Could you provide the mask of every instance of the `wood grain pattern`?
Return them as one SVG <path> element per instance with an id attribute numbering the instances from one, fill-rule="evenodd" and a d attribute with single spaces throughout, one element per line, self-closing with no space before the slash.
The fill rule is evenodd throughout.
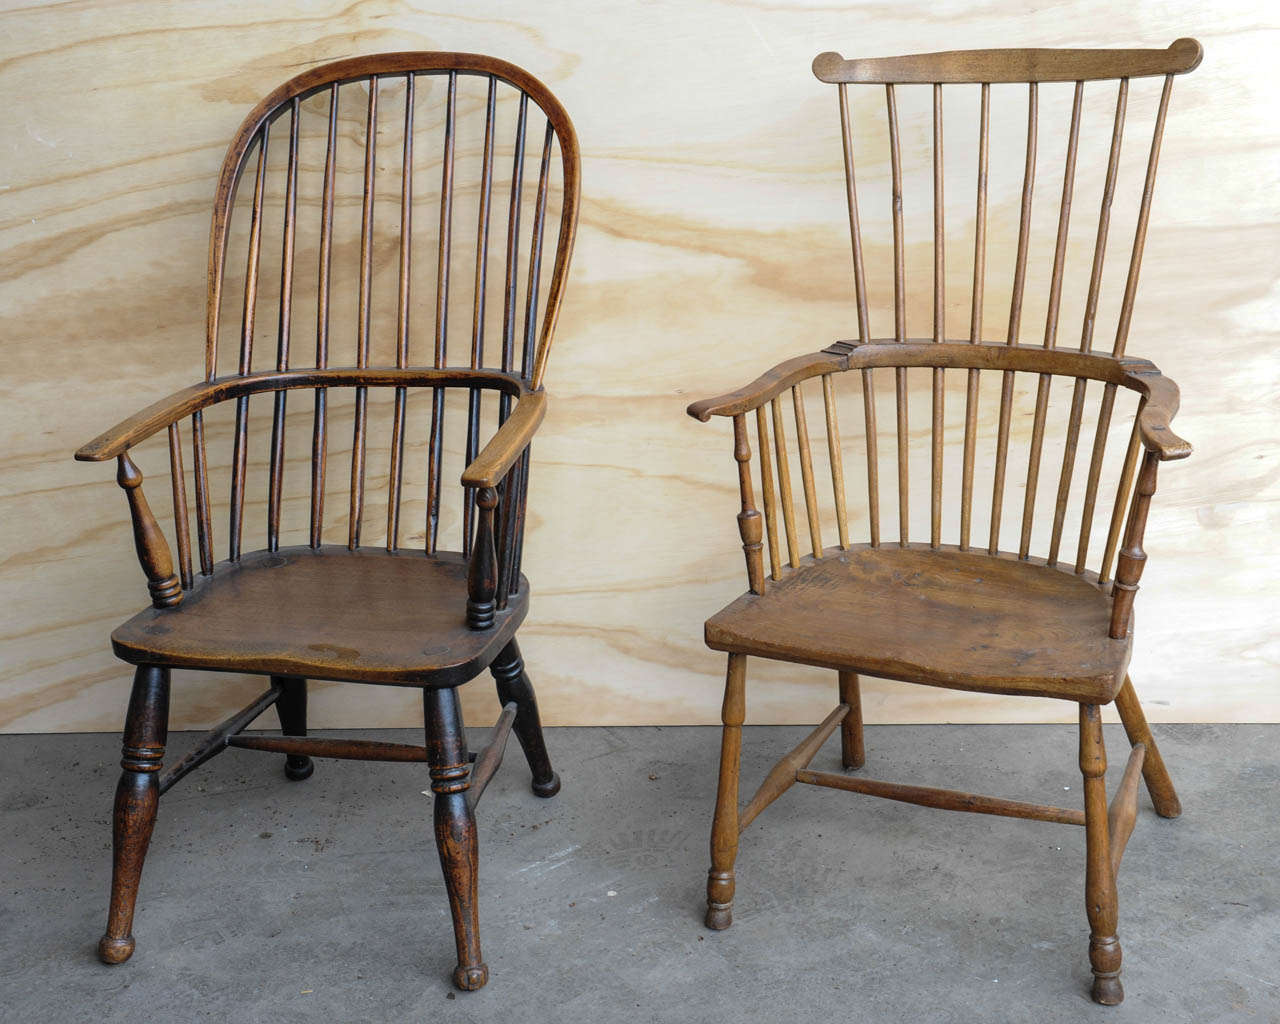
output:
<path id="1" fill-rule="evenodd" d="M 390 2 L 283 4 L 251 9 L 214 0 L 167 5 L 92 0 L 75 6 L 23 4 L 0 13 L 0 85 L 23 100 L 0 111 L 9 154 L 0 184 L 0 322 L 10 363 L 2 388 L 4 539 L 0 583 L 10 613 L 0 633 L 0 730 L 115 730 L 130 681 L 103 638 L 143 602 L 121 497 L 106 468 L 68 465 L 66 453 L 109 421 L 187 385 L 204 343 L 209 208 L 226 142 L 251 104 L 296 71 L 357 52 L 444 48 L 499 53 L 539 75 L 571 109 L 585 146 L 583 220 L 549 385 L 552 399 L 535 459 L 524 572 L 539 585 L 521 638 L 547 724 L 718 722 L 723 660 L 706 652 L 694 623 L 742 591 L 740 539 L 721 527 L 738 509 L 737 480 L 706 475 L 727 458 L 727 438 L 680 415 L 690 398 L 735 386 L 784 356 L 859 335 L 836 98 L 808 72 L 817 48 L 871 55 L 988 45 L 1165 47 L 1175 33 L 1206 30 L 1203 4 L 1139 0 L 1121 12 L 1100 0 L 1073 0 L 1038 20 L 1008 2 L 977 9 L 948 0 L 922 9 L 871 2 L 852 23 L 847 9 L 737 3 L 669 6 L 659 26 L 643 7 L 610 10 L 608 47 L 601 44 L 599 7 L 577 0 L 555 5 Z M 1138 601 L 1142 637 L 1130 666 L 1152 720 L 1280 720 L 1275 674 L 1280 631 L 1257 598 L 1280 573 L 1280 551 L 1256 541 L 1280 527 L 1280 382 L 1274 370 L 1280 323 L 1273 254 L 1280 249 L 1280 196 L 1262 187 L 1280 154 L 1268 92 L 1240 88 L 1244 70 L 1270 62 L 1269 6 L 1253 0 L 1213 12 L 1205 64 L 1173 87 L 1128 347 L 1188 386 L 1178 429 L 1197 445 L 1197 459 L 1164 474 L 1148 528 L 1152 554 Z M 985 312 L 988 337 L 1004 338 L 1017 245 L 1028 111 L 1026 87 L 992 84 Z M 328 95 L 304 100 L 300 160 L 292 353 L 312 357 L 317 340 L 318 214 L 323 195 Z M 1069 706 L 901 685 L 866 676 L 860 682 L 868 722 L 1075 720 Z M 947 164 L 970 169 L 946 183 L 971 209 L 948 223 L 947 334 L 967 337 L 979 107 L 970 107 L 947 101 Z M 866 292 L 876 310 L 893 291 L 886 161 L 873 147 L 855 149 Z M 830 672 L 755 663 L 750 722 L 813 723 L 832 707 Z M 414 693 L 311 684 L 312 726 L 414 726 L 421 713 Z M 280 546 L 309 543 L 313 402 L 288 397 Z M 1089 263 L 1115 102 L 1087 85 L 1077 184 L 1079 225 L 1069 243 Z M 173 729 L 210 726 L 261 691 L 260 679 L 174 672 Z M 352 415 L 348 396 L 328 392 L 322 542 L 345 544 Z M 1072 87 L 1041 85 L 1033 219 L 1055 212 Z M 209 411 L 206 479 L 217 520 L 193 523 L 192 570 L 199 576 L 202 530 L 224 558 L 230 423 Z M 1126 133 L 1106 263 L 1123 278 L 1137 223 L 1131 194 L 1144 178 L 1148 143 Z M 912 334 L 927 334 L 932 304 L 928 206 L 906 211 L 907 315 Z M 984 544 L 1002 374 L 981 373 L 972 542 Z M 499 345 L 510 145 L 495 152 L 490 274 L 486 347 Z M 394 367 L 399 266 L 393 243 L 375 277 L 371 362 Z M 430 351 L 435 253 L 413 253 L 412 351 Z M 156 516 L 174 548 L 163 437 L 134 451 Z M 390 450 L 370 439 L 364 528 L 377 544 L 386 515 Z M 1012 417 L 1003 525 L 1018 527 L 1030 418 Z M 911 372 L 911 467 L 928 466 L 930 372 Z M 405 459 L 400 544 L 423 544 L 423 464 Z M 354 296 L 333 294 L 327 339 L 334 367 L 353 362 Z M 1038 341 L 1048 251 L 1029 252 L 1021 341 Z M 250 446 L 245 528 L 266 524 L 268 451 Z M 380 145 L 377 209 L 398 222 L 400 148 Z M 415 224 L 438 216 L 439 159 L 415 161 Z M 849 118 L 857 131 L 885 121 L 881 89 L 849 85 Z M 860 394 L 840 383 L 841 444 L 857 451 L 866 429 Z M 877 369 L 879 443 L 893 455 L 893 374 Z M 405 451 L 424 444 L 431 400 L 409 393 Z M 1150 118 L 1163 84 L 1158 77 L 1130 84 L 1129 118 Z M 847 475 L 851 537 L 865 536 L 865 473 Z M 363 107 L 336 110 L 335 133 L 344 148 L 363 136 Z M 1063 322 L 1078 330 L 1088 274 L 1064 285 Z M 929 173 L 926 136 L 904 140 L 904 174 Z M 460 198 L 454 236 L 476 234 L 479 188 Z M 468 718 L 488 724 L 494 697 L 477 685 L 462 696 Z M 270 370 L 277 351 L 263 306 L 255 370 Z M 252 436 L 270 436 L 271 399 L 252 398 Z M 927 117 L 929 87 L 901 86 L 897 100 Z M 1124 285 L 1101 289 L 1100 322 L 1114 323 Z M 465 429 L 443 445 L 450 474 L 464 466 Z M 193 501 L 200 480 L 189 430 L 181 438 Z M 884 494 L 884 543 L 898 540 L 895 496 Z M 1230 358 L 1224 378 L 1201 379 L 1207 351 Z M 363 171 L 342 147 L 333 174 L 348 184 Z M 962 436 L 963 401 L 947 403 L 947 436 Z M 911 536 L 928 537 L 928 505 L 915 500 Z M 358 250 L 334 246 L 335 268 L 358 266 Z M 893 324 L 871 311 L 868 336 L 893 336 Z M 371 412 L 392 413 L 393 388 L 370 397 Z M 389 80 L 382 124 L 403 115 Z M 611 496 L 608 516 L 579 500 L 587 493 Z M 528 161 L 534 179 L 542 126 L 533 124 Z M 442 511 L 442 529 L 460 528 L 459 501 Z M 481 134 L 466 143 L 472 168 L 481 166 Z M 286 122 L 269 152 L 284 167 Z M 1106 522 L 1093 532 L 1091 562 L 1105 546 Z M 181 52 L 179 78 L 141 71 L 170 66 Z M 339 205 L 333 215 L 358 225 L 359 209 Z M 1230 686 L 1205 686 L 1231 664 Z M 463 364 L 470 337 L 450 337 Z M 263 274 L 263 300 L 280 282 Z M 1127 429 L 1107 449 L 1123 454 Z M 961 494 L 958 471 L 943 492 Z"/>

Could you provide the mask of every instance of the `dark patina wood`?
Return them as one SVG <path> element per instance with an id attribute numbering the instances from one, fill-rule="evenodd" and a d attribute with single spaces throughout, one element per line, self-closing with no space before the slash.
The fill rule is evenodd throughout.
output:
<path id="1" fill-rule="evenodd" d="M 1085 826 L 1087 837 L 1086 895 L 1094 1000 L 1108 1005 L 1122 1001 L 1115 879 L 1137 815 L 1138 779 L 1143 778 L 1159 815 L 1176 818 L 1181 806 L 1126 672 L 1133 643 L 1135 598 L 1145 561 L 1144 536 L 1159 463 L 1188 457 L 1191 447 L 1171 431 L 1179 390 L 1149 362 L 1126 354 L 1158 160 L 1173 78 L 1199 65 L 1200 44 L 1183 38 L 1164 50 L 990 50 L 851 60 L 827 52 L 814 60 L 815 76 L 837 86 L 858 337 L 786 360 L 741 389 L 689 405 L 691 417 L 730 417 L 739 488 L 738 530 L 747 567 L 747 592 L 705 622 L 707 646 L 728 654 L 718 795 L 712 829 L 706 923 L 715 930 L 731 924 L 738 834 L 796 782 L 941 808 Z M 849 772 L 865 763 L 858 673 L 941 687 L 1068 700 L 1080 705 L 1080 768 L 1085 783 L 1082 810 L 819 771 L 808 767 L 826 738 L 839 727 L 842 765 Z M 745 806 L 737 797 L 748 656 L 837 670 L 840 704 L 814 732 L 777 763 Z M 1027 132 L 1013 285 L 1005 336 L 985 336 L 987 218 L 993 83 L 1025 83 Z M 888 120 L 888 197 L 892 204 L 892 265 L 893 338 L 872 338 L 857 170 L 849 86 L 883 86 Z M 954 341 L 947 331 L 943 97 L 967 82 L 978 89 L 977 168 L 973 260 L 967 339 Z M 899 92 L 917 83 L 932 90 L 932 338 L 912 338 L 907 329 L 903 152 L 898 114 Z M 1132 78 L 1163 77 L 1111 352 L 1094 349 L 1107 244 Z M 1075 83 L 1047 295 L 1043 342 L 1023 342 L 1022 324 L 1040 131 L 1039 85 L 1049 82 Z M 1085 160 L 1080 130 L 1086 84 L 1116 91 L 1078 347 L 1059 347 L 1077 166 Z M 866 489 L 866 538 L 854 537 L 847 483 L 864 474 L 844 471 L 837 388 L 855 384 L 861 393 Z M 981 374 L 1000 374 L 988 543 L 975 517 L 975 468 L 981 424 Z M 962 371 L 965 383 L 958 494 L 945 493 L 946 383 L 948 371 Z M 1100 709 L 1114 700 L 1132 746 L 1120 786 L 1108 806 Z M 911 465 L 908 372 L 931 371 L 927 467 Z M 1021 509 L 1011 508 L 1015 384 L 1034 384 L 1034 404 L 1019 413 L 1031 424 Z M 896 439 L 891 466 L 880 472 L 875 380 L 892 370 Z M 1058 466 L 1049 466 L 1050 394 L 1068 384 L 1072 390 Z M 928 536 L 910 536 L 912 474 L 927 480 Z M 1111 425 L 1126 398 L 1135 409 L 1128 446 L 1108 454 Z M 880 483 L 896 476 L 897 537 L 882 529 Z M 826 437 L 812 437 L 805 396 L 815 405 L 820 390 Z M 814 449 L 830 460 L 830 494 L 815 471 Z M 1096 425 L 1085 422 L 1086 396 L 1101 389 Z M 950 501 L 958 502 L 958 536 L 944 537 Z M 1001 548 L 1001 521 L 1020 528 L 1011 551 Z M 1048 517 L 1037 512 L 1037 488 L 1054 502 Z M 1111 506 L 1101 488 L 1118 478 Z M 1094 531 L 1094 519 L 1110 509 L 1109 523 Z M 799 465 L 799 495 L 793 491 L 792 465 Z M 1119 472 L 1103 472 L 1111 454 Z"/>
<path id="2" fill-rule="evenodd" d="M 512 730 L 526 752 L 536 795 L 553 796 L 560 784 L 546 752 L 534 694 L 514 637 L 529 607 L 529 584 L 520 572 L 532 439 L 545 414 L 544 376 L 566 285 L 579 208 L 579 151 L 573 124 L 555 96 L 529 72 L 496 58 L 464 53 L 403 52 L 350 58 L 310 69 L 280 86 L 250 112 L 231 142 L 217 179 L 209 249 L 204 378 L 113 426 L 75 453 L 79 461 L 117 460 L 152 606 L 119 627 L 111 637 L 116 655 L 137 667 L 116 801 L 112 905 L 99 956 L 120 964 L 133 953 L 132 913 L 159 795 L 228 747 L 283 753 L 286 778 L 306 780 L 320 757 L 427 763 L 434 795 L 437 848 L 451 902 L 458 953 L 454 984 L 470 991 L 488 980 L 478 940 L 474 805 L 500 763 Z M 425 746 L 307 736 L 308 679 L 417 686 L 424 690 Z M 218 725 L 161 778 L 172 667 L 269 675 L 270 689 Z M 383 164 L 400 169 L 393 365 L 374 365 L 374 308 L 383 252 L 375 227 L 375 181 Z M 287 441 L 289 392 L 312 392 L 307 544 L 284 545 L 290 476 Z M 405 546 L 402 518 L 409 408 L 420 399 L 430 404 L 425 540 L 415 549 Z M 156 434 L 167 437 L 177 562 L 145 496 L 133 450 Z M 455 688 L 491 668 L 503 708 L 490 741 L 477 757 L 468 751 Z M 375 388 L 392 393 L 385 543 L 371 544 L 376 419 L 369 398 Z M 500 97 L 519 102 L 505 239 L 490 246 L 492 195 L 506 186 L 495 168 L 495 152 L 506 143 L 495 114 Z M 233 411 L 227 517 L 215 516 L 205 412 L 224 403 Z M 251 403 L 271 400 L 264 530 L 259 548 L 251 523 Z M 319 214 L 314 358 L 298 326 L 301 218 Z M 300 155 L 304 102 L 327 110 L 323 172 L 318 205 L 298 201 L 307 166 Z M 456 485 L 464 520 L 456 551 L 440 534 L 440 509 L 449 496 L 442 457 L 453 430 L 465 431 L 466 467 Z M 448 351 L 452 263 L 455 277 L 476 277 L 468 353 Z M 505 259 L 502 338 L 485 348 L 487 254 L 491 248 Z M 459 126 L 473 112 L 484 124 L 484 158 L 478 181 L 463 180 L 455 155 Z M 453 215 L 454 195 L 476 184 L 482 196 L 476 261 L 452 240 L 465 228 Z M 439 216 L 415 217 L 414 175 L 436 145 L 441 163 Z M 335 466 L 329 448 L 338 443 L 329 400 L 342 391 L 355 397 L 349 466 Z M 436 285 L 434 300 L 411 294 L 418 235 L 429 230 Z M 415 121 L 415 96 L 430 89 L 433 79 L 445 94 L 444 124 L 438 131 Z M 356 194 L 342 196 L 338 148 L 348 142 L 362 146 Z M 339 129 L 341 96 L 359 92 L 364 120 L 345 142 Z M 355 296 L 354 338 L 331 326 L 335 296 Z M 326 525 L 325 489 L 350 468 L 348 500 Z M 233 252 L 232 221 L 238 191 L 248 212 L 244 252 Z M 343 238 L 334 210 L 346 202 L 359 207 L 359 234 Z M 264 286 L 274 252 L 279 254 L 278 308 L 268 317 Z M 248 734 L 243 730 L 274 705 L 282 735 Z M 539 155 L 535 185 L 524 188 L 525 137 Z M 238 314 L 234 351 L 218 355 L 223 322 Z M 387 121 L 397 89 L 404 102 L 400 141 Z M 244 259 L 243 291 L 232 295 L 227 261 Z M 270 369 L 255 369 L 254 350 L 273 332 Z M 450 425 L 450 391 L 467 397 L 466 419 Z M 488 100 L 478 110 L 458 93 L 477 79 Z M 225 561 L 215 554 L 215 525 L 226 523 Z M 414 331 L 415 323 L 433 300 L 435 324 Z M 181 446 L 190 419 L 190 482 Z M 342 246 L 359 260 L 334 258 Z M 268 235 L 282 219 L 278 243 Z"/>

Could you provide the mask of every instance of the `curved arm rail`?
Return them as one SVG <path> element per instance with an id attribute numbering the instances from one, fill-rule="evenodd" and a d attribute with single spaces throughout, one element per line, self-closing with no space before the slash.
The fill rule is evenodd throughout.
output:
<path id="1" fill-rule="evenodd" d="M 439 387 L 460 386 L 498 390 L 523 400 L 530 392 L 524 382 L 515 374 L 492 370 L 461 368 L 368 368 L 336 368 L 257 373 L 225 377 L 187 387 L 147 407 L 122 421 L 82 447 L 75 455 L 77 461 L 101 461 L 118 456 L 144 439 L 195 412 L 226 400 L 268 391 L 349 386 Z"/>
<path id="2" fill-rule="evenodd" d="M 1145 397 L 1139 417 L 1139 434 L 1144 446 L 1164 461 L 1189 457 L 1192 446 L 1172 432 L 1169 425 L 1178 409 L 1178 386 L 1147 360 L 1033 346 L 987 343 L 880 340 L 864 343 L 845 341 L 835 343 L 826 350 L 785 360 L 741 389 L 717 397 L 694 402 L 686 408 L 689 415 L 706 423 L 712 415 L 734 416 L 760 407 L 797 383 L 814 376 L 846 370 L 885 367 L 930 367 L 1022 371 L 1096 380 L 1134 390 Z"/>

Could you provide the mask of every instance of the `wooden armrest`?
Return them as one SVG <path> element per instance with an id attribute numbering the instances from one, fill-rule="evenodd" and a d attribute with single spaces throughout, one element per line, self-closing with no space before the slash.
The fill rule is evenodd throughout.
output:
<path id="1" fill-rule="evenodd" d="M 203 382 L 180 390 L 150 405 L 120 422 L 86 444 L 74 454 L 77 461 L 102 461 L 117 457 L 144 439 L 176 422 L 189 413 L 210 403 L 210 394 L 217 388 L 215 383 Z"/>
<path id="2" fill-rule="evenodd" d="M 848 365 L 848 355 L 823 351 L 795 357 L 778 364 L 747 386 L 720 396 L 694 402 L 687 407 L 687 414 L 703 422 L 708 421 L 712 415 L 733 416 L 758 407 L 794 385 L 814 376 L 846 369 Z"/>
<path id="3" fill-rule="evenodd" d="M 479 488 L 495 488 L 529 445 L 545 414 L 546 393 L 542 390 L 525 393 L 520 397 L 513 412 L 462 474 L 461 482 L 464 486 Z"/>
<path id="4" fill-rule="evenodd" d="M 122 421 L 81 448 L 74 457 L 80 461 L 101 461 L 116 457 L 146 438 L 188 415 L 219 402 L 261 392 L 294 389 L 352 386 L 363 387 L 473 387 L 493 389 L 518 397 L 527 394 L 526 385 L 518 376 L 498 370 L 447 367 L 441 368 L 339 367 L 335 368 L 273 371 L 226 377 L 193 385 L 174 393 Z"/>
<path id="5" fill-rule="evenodd" d="M 1144 395 L 1146 399 L 1139 417 L 1138 428 L 1140 438 L 1145 448 L 1153 453 L 1162 461 L 1187 458 L 1192 452 L 1191 444 L 1173 433 L 1169 425 L 1179 409 L 1179 389 L 1175 382 L 1161 374 L 1153 364 L 1143 359 L 1124 358 L 1122 362 L 1128 379 L 1133 382 L 1133 387 Z"/>

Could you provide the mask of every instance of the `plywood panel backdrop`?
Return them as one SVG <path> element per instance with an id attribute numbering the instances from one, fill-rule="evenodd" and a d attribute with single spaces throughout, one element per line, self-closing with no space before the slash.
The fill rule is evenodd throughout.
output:
<path id="1" fill-rule="evenodd" d="M 1185 388 L 1179 427 L 1198 454 L 1162 473 L 1139 606 L 1135 672 L 1153 719 L 1279 721 L 1276 520 L 1280 484 L 1276 277 L 1280 247 L 1274 12 L 1262 0 L 1206 10 L 1197 2 L 1069 3 L 1028 11 L 1025 5 L 701 2 L 234 3 L 86 0 L 8 8 L 0 17 L 0 342 L 3 346 L 0 730 L 116 729 L 130 673 L 109 654 L 108 631 L 146 600 L 112 466 L 73 464 L 71 451 L 111 422 L 200 375 L 205 260 L 212 185 L 226 143 L 251 104 L 287 77 L 325 60 L 384 49 L 438 49 L 489 52 L 523 65 L 551 85 L 576 119 L 584 155 L 583 227 L 548 381 L 552 404 L 536 450 L 525 566 L 535 597 L 523 638 L 548 721 L 554 724 L 706 723 L 717 719 L 722 661 L 701 645 L 701 620 L 744 589 L 728 424 L 699 425 L 682 414 L 686 402 L 742 384 L 776 361 L 856 334 L 835 95 L 808 72 L 813 55 L 829 48 L 854 56 L 994 45 L 1163 46 L 1179 35 L 1198 36 L 1208 54 L 1200 70 L 1176 84 L 1129 352 L 1150 357 Z M 989 337 L 1003 338 L 1016 229 L 1026 99 L 993 89 L 994 120 L 988 265 Z M 1073 720 L 1071 708 L 869 681 L 864 690 L 870 722 Z M 948 108 L 949 213 L 949 334 L 967 335 L 977 95 Z M 928 90 L 901 101 L 908 186 L 921 198 L 907 213 L 910 334 L 929 334 Z M 833 674 L 764 664 L 752 671 L 749 718 L 760 723 L 815 721 L 834 701 Z M 412 725 L 420 713 L 413 693 L 322 684 L 313 703 L 316 726 Z M 891 333 L 885 160 L 872 145 L 861 165 L 874 332 Z M 1063 344 L 1076 344 L 1105 159 L 1082 162 L 1070 248 L 1078 270 L 1064 291 Z M 175 689 L 175 727 L 207 725 L 259 685 L 241 677 L 182 673 Z M 1051 236 L 1071 90 L 1044 93 L 1038 226 Z M 1080 152 L 1105 155 L 1115 93 L 1088 92 Z M 1033 253 L 1026 340 L 1042 331 L 1048 251 Z M 854 124 L 883 133 L 883 98 L 855 90 Z M 1118 204 L 1108 261 L 1122 267 L 1134 213 Z M 913 382 L 915 445 L 926 444 L 928 373 Z M 487 682 L 465 691 L 472 722 L 488 720 L 496 708 Z M 1139 182 L 1146 151 L 1140 140 L 1123 150 L 1121 185 Z M 963 388 L 952 385 L 947 429 L 962 431 Z M 1149 115 L 1154 93 L 1135 82 L 1130 116 Z M 143 471 L 163 479 L 163 448 L 140 450 Z M 983 392 L 982 427 L 990 435 L 997 403 Z M 1099 318 L 1114 320 L 1120 289 L 1109 289 Z M 1031 418 L 1017 418 L 1013 438 L 1025 447 Z M 301 472 L 287 501 L 306 501 Z M 846 444 L 860 443 L 851 408 Z"/>

